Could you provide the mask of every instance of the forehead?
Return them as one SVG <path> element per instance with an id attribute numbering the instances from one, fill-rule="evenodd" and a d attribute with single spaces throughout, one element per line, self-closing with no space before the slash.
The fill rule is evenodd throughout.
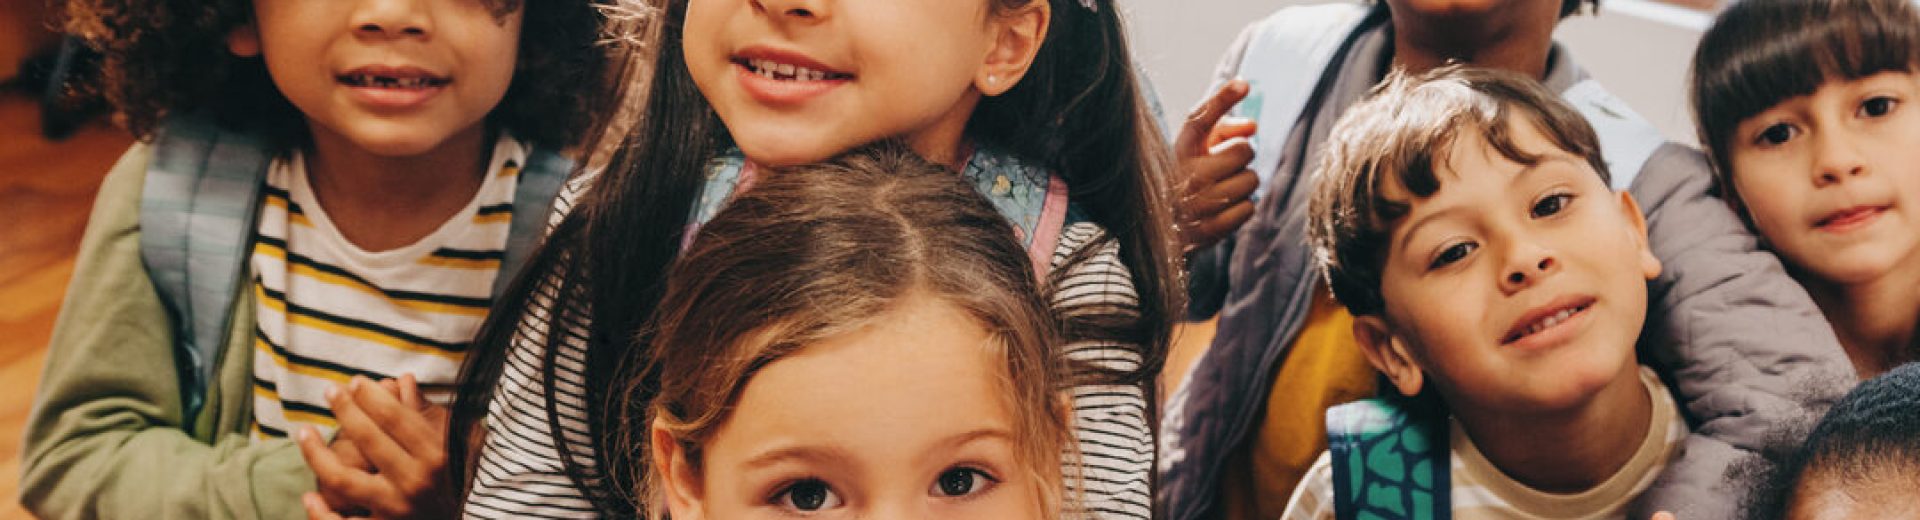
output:
<path id="1" fill-rule="evenodd" d="M 1515 177 L 1531 168 L 1563 163 L 1578 168 L 1584 166 L 1584 160 L 1554 144 L 1532 120 L 1514 114 L 1495 124 L 1501 126 L 1506 140 L 1518 154 L 1538 159 L 1531 165 L 1500 151 L 1489 135 L 1493 130 L 1467 124 L 1458 130 L 1449 141 L 1434 150 L 1431 167 L 1436 191 L 1422 197 L 1407 186 L 1401 175 L 1381 175 L 1380 191 L 1387 200 L 1406 205 L 1408 217 L 1448 205 L 1453 199 L 1466 198 L 1482 199 L 1496 197 L 1506 194 Z"/>
<path id="2" fill-rule="evenodd" d="M 1005 358 L 986 329 L 950 303 L 912 298 L 866 327 L 806 346 L 762 368 L 750 379 L 728 420 L 714 440 L 713 458 L 751 458 L 753 453 L 722 454 L 721 443 L 752 449 L 772 443 L 815 446 L 838 446 L 851 454 L 884 465 L 908 463 L 954 436 L 984 429 L 1010 430 L 1013 421 L 1004 399 L 1004 380 L 1008 377 Z"/>

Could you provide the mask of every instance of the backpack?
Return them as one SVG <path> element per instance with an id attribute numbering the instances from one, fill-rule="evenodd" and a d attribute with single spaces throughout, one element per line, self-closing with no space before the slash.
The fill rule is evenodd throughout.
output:
<path id="1" fill-rule="evenodd" d="M 206 116 L 182 115 L 169 118 L 156 137 L 143 189 L 139 216 L 141 257 L 176 331 L 176 367 L 181 384 L 184 424 L 191 424 L 204 404 L 208 386 L 214 380 L 231 325 L 232 306 L 238 301 L 265 180 L 275 149 L 259 136 L 227 130 Z M 493 288 L 494 295 L 505 289 L 545 232 L 544 224 L 552 201 L 572 169 L 572 162 L 550 151 L 535 150 L 520 171 L 505 256 Z"/>

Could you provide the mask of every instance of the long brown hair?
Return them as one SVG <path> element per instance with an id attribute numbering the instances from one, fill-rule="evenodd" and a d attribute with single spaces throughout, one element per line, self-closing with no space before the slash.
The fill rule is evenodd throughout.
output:
<path id="1" fill-rule="evenodd" d="M 645 492 L 660 479 L 647 461 L 650 426 L 657 421 L 671 431 L 698 469 L 701 448 L 728 416 L 755 371 L 811 344 L 865 327 L 913 294 L 929 296 L 959 308 L 988 331 L 1007 364 L 1002 396 L 1013 417 L 1021 461 L 1041 485 L 1044 511 L 1060 511 L 1060 454 L 1072 444 L 1061 391 L 1065 389 L 1058 325 L 1043 297 L 1027 257 L 1005 218 L 957 174 L 922 160 L 902 144 L 887 142 L 852 152 L 828 163 L 775 170 L 700 229 L 694 242 L 672 268 L 662 301 L 620 363 L 613 451 L 633 462 L 608 469 L 609 474 L 627 474 L 637 510 L 662 511 L 658 494 Z"/>
<path id="2" fill-rule="evenodd" d="M 567 472 L 604 516 L 626 516 L 616 496 L 632 486 L 599 469 L 616 465 L 621 454 L 609 452 L 615 360 L 625 356 L 629 341 L 658 305 L 711 162 L 732 146 L 731 135 L 690 76 L 681 48 L 688 0 L 622 0 L 659 8 L 636 45 L 623 46 L 613 63 L 651 63 L 652 71 L 644 84 L 623 85 L 620 98 L 642 103 L 635 125 L 621 139 L 607 167 L 532 257 L 516 282 L 499 299 L 468 356 L 453 414 L 450 445 L 464 448 L 484 415 L 522 324 L 551 333 L 542 338 L 523 338 L 544 347 L 537 375 L 550 390 L 559 381 L 557 358 L 568 341 L 584 342 L 588 437 L 594 450 L 585 454 L 563 438 L 554 445 Z M 1152 404 L 1155 378 L 1164 362 L 1175 309 L 1185 308 L 1166 186 L 1173 163 L 1144 98 L 1117 5 L 1105 0 L 1037 0 L 987 0 L 994 13 L 1040 1 L 1052 5 L 1048 34 L 1029 72 L 1008 93 L 983 99 L 968 122 L 967 138 L 1057 173 L 1069 184 L 1071 201 L 1106 234 L 1052 271 L 1057 275 L 1087 264 L 1104 247 L 1116 245 L 1138 297 L 1135 308 L 1101 304 L 1074 304 L 1061 311 L 1070 340 L 1139 344 L 1143 362 L 1134 370 L 1104 370 L 1098 383 L 1142 386 Z M 550 391 L 540 399 L 548 411 L 550 431 L 560 432 L 559 393 Z M 548 313 L 529 313 L 543 297 L 559 305 Z M 449 469 L 466 468 L 463 450 L 454 448 Z"/>

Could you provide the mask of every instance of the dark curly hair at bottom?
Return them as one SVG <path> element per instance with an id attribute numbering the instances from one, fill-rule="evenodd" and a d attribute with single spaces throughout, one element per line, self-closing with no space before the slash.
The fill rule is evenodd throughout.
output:
<path id="1" fill-rule="evenodd" d="M 64 30 L 81 38 L 104 56 L 97 77 L 83 79 L 82 87 L 109 99 L 134 135 L 149 140 L 169 113 L 206 112 L 229 128 L 268 136 L 277 144 L 291 147 L 305 142 L 307 130 L 300 113 L 274 85 L 261 58 L 238 58 L 227 50 L 226 35 L 253 20 L 252 0 L 56 0 Z M 612 105 L 607 53 L 597 45 L 601 37 L 600 0 L 472 0 L 484 3 L 501 15 L 525 8 L 515 73 L 505 97 L 487 118 L 491 125 L 511 129 L 517 137 L 537 146 L 567 147 L 578 144 L 597 127 L 596 115 Z"/>
<path id="2" fill-rule="evenodd" d="M 1784 519 L 1804 496 L 1801 492 L 1809 481 L 1830 487 L 1851 487 L 1884 480 L 1891 475 L 1904 475 L 1908 483 L 1920 483 L 1920 363 L 1909 363 L 1859 385 L 1830 409 L 1809 431 L 1804 424 L 1786 425 L 1773 434 L 1769 447 L 1735 471 L 1754 485 L 1744 508 L 1745 517 L 1753 519 Z"/>

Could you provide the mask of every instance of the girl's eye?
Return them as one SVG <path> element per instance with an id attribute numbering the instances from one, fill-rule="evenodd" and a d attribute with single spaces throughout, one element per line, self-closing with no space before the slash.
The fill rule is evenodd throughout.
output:
<path id="1" fill-rule="evenodd" d="M 982 471 L 971 468 L 951 468 L 939 474 L 931 491 L 936 495 L 948 497 L 962 497 L 982 492 L 997 481 Z"/>
<path id="2" fill-rule="evenodd" d="M 1755 140 L 1764 147 L 1778 146 L 1785 143 L 1793 137 L 1795 132 L 1792 126 L 1784 123 L 1776 123 L 1762 130 Z"/>
<path id="3" fill-rule="evenodd" d="M 825 482 L 815 479 L 808 479 L 790 485 L 775 496 L 776 503 L 783 507 L 799 511 L 809 512 L 838 507 L 842 504 L 840 499 Z"/>
<path id="4" fill-rule="evenodd" d="M 1431 269 L 1436 269 L 1445 267 L 1461 260 L 1477 248 L 1477 244 L 1469 242 L 1461 242 L 1453 245 L 1442 251 L 1438 257 L 1433 260 L 1429 267 Z"/>
<path id="5" fill-rule="evenodd" d="M 1863 102 L 1859 111 L 1862 116 L 1873 118 L 1881 117 L 1887 114 L 1897 106 L 1897 101 L 1890 97 L 1881 96 L 1872 98 Z"/>
<path id="6" fill-rule="evenodd" d="M 1560 194 L 1551 195 L 1536 202 L 1531 209 L 1531 216 L 1535 218 L 1541 218 L 1557 214 L 1564 210 L 1566 206 L 1573 198 L 1571 194 L 1562 193 Z"/>

